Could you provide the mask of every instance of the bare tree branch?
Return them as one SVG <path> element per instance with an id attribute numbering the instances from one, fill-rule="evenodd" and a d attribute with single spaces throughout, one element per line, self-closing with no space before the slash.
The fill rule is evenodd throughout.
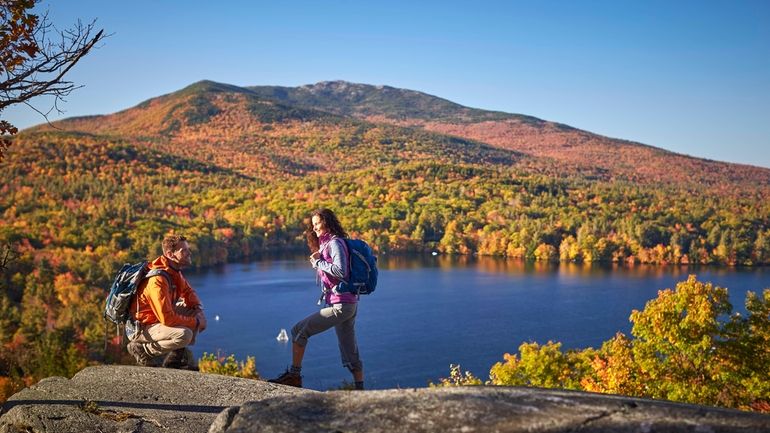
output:
<path id="1" fill-rule="evenodd" d="M 60 31 L 56 29 L 45 14 L 40 17 L 29 12 L 38 0 L 0 0 L 0 72 L 5 78 L 0 83 L 0 113 L 7 107 L 22 103 L 30 107 L 48 121 L 48 114 L 55 110 L 60 113 L 59 103 L 74 90 L 80 87 L 64 79 L 65 75 L 106 36 L 103 30 L 95 31 L 95 20 L 84 26 L 79 20 L 74 27 Z M 3 157 L 3 152 L 10 144 L 9 136 L 16 134 L 18 130 L 11 123 L 0 119 L 0 161 Z M 40 110 L 31 105 L 30 100 L 42 95 L 53 96 L 51 107 L 48 111 Z"/>
<path id="2" fill-rule="evenodd" d="M 62 80 L 65 74 L 103 38 L 103 30 L 99 31 L 92 39 L 90 35 L 93 28 L 93 23 L 84 27 L 78 24 L 78 34 L 62 34 L 62 44 L 58 46 L 47 44 L 41 51 L 40 57 L 26 68 L 20 70 L 6 71 L 8 79 L 0 84 L 0 111 L 10 105 L 21 103 L 37 96 L 46 94 L 54 96 L 58 99 L 69 94 L 74 88 L 73 82 Z"/>

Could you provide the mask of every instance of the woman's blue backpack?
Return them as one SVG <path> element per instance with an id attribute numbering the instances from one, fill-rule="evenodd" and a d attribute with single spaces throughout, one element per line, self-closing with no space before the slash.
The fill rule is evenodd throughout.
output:
<path id="1" fill-rule="evenodd" d="M 364 295 L 372 293 L 376 288 L 378 276 L 377 259 L 372 250 L 366 242 L 356 239 L 344 239 L 348 251 L 349 265 L 349 271 L 347 280 L 341 280 L 337 287 L 337 291 Z"/>

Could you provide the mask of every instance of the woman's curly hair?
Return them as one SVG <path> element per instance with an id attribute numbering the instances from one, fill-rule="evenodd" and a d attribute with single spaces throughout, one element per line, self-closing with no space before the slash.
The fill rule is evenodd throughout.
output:
<path id="1" fill-rule="evenodd" d="M 323 209 L 318 209 L 312 212 L 311 218 L 317 216 L 323 221 L 327 231 L 332 234 L 340 238 L 347 238 L 348 236 L 346 232 L 342 227 L 337 217 L 333 211 L 327 208 L 321 208 Z M 312 228 L 312 222 L 310 226 L 305 233 L 308 245 L 311 251 L 318 251 L 319 247 L 319 241 L 315 233 Z"/>
<path id="2" fill-rule="evenodd" d="M 311 252 L 317 252 L 320 248 L 320 243 L 318 238 L 314 231 L 310 228 L 305 230 L 305 235 L 308 247 Z"/>

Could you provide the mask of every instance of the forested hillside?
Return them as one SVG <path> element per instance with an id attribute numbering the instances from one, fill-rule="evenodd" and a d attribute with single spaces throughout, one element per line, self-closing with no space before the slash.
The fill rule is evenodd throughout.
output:
<path id="1" fill-rule="evenodd" d="M 592 135 L 586 132 L 524 116 L 476 111 L 415 92 L 405 110 L 414 118 L 392 121 L 393 111 L 330 109 L 336 104 L 280 95 L 282 89 L 246 88 L 203 82 L 111 115 L 71 119 L 20 133 L 0 169 L 0 289 L 0 392 L 7 394 L 22 385 L 53 374 L 70 375 L 90 362 L 113 361 L 117 356 L 113 339 L 105 351 L 105 323 L 101 318 L 102 301 L 111 276 L 123 263 L 158 255 L 161 237 L 173 231 L 190 237 L 197 265 L 206 266 L 249 257 L 259 252 L 303 248 L 302 232 L 311 209 L 332 206 L 352 235 L 367 239 L 379 252 L 396 253 L 437 251 L 443 253 L 496 255 L 529 260 L 608 261 L 635 263 L 714 263 L 728 265 L 770 264 L 770 170 L 687 158 L 636 144 L 624 144 L 635 151 L 644 148 L 661 158 L 626 160 L 627 174 L 616 167 L 588 166 L 589 159 L 559 159 L 550 154 L 551 133 Z M 445 134 L 412 120 L 456 122 L 453 116 L 464 116 L 468 122 L 511 122 L 531 128 L 518 148 L 462 133 Z M 384 93 L 367 103 L 399 109 L 399 100 Z M 603 149 L 565 140 L 585 155 Z"/>

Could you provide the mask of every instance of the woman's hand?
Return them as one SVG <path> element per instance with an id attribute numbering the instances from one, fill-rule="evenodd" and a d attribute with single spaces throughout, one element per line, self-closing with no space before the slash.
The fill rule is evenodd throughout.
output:
<path id="1" fill-rule="evenodd" d="M 319 251 L 315 251 L 309 258 L 310 262 L 313 264 L 322 257 Z"/>

